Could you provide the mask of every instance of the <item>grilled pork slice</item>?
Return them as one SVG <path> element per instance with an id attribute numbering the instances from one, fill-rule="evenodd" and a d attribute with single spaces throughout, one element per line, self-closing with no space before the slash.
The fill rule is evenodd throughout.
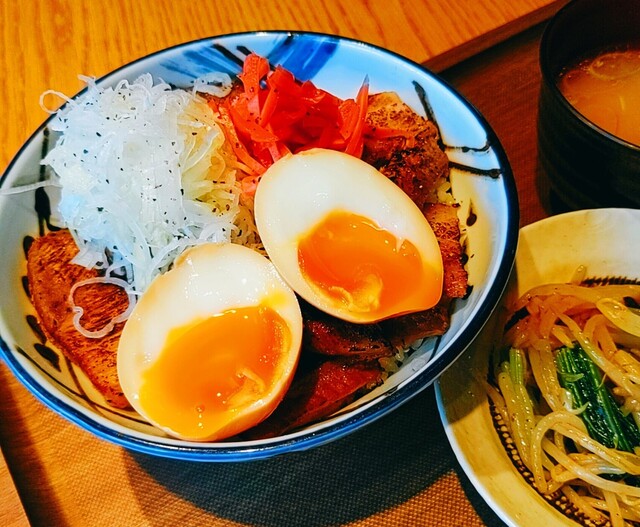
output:
<path id="1" fill-rule="evenodd" d="M 30 294 L 42 329 L 49 340 L 73 363 L 81 369 L 109 404 L 117 408 L 128 408 L 129 404 L 123 393 L 118 380 L 116 362 L 118 344 L 123 324 L 117 325 L 111 333 L 101 338 L 88 338 L 78 332 L 73 323 L 73 313 L 68 299 L 70 291 L 75 283 L 99 275 L 95 271 L 70 262 L 79 251 L 69 231 L 60 230 L 35 239 L 29 249 L 27 259 L 27 271 Z M 97 283 L 79 287 L 74 294 L 75 303 L 85 309 L 81 323 L 87 330 L 95 331 L 105 326 L 126 308 L 128 301 L 126 293 L 117 286 Z"/>
<path id="2" fill-rule="evenodd" d="M 468 283 L 468 273 L 464 266 L 466 256 L 460 242 L 461 235 L 459 219 L 457 215 L 457 205 L 452 205 L 437 203 L 425 205 L 423 212 L 433 230 L 438 241 L 443 261 L 444 275 L 443 296 L 451 298 L 462 298 L 467 295 Z"/>
<path id="3" fill-rule="evenodd" d="M 430 309 L 400 316 L 385 320 L 379 323 L 383 334 L 388 341 L 396 348 L 406 348 L 418 340 L 424 338 L 443 335 L 448 330 L 450 322 L 450 315 L 449 311 L 450 307 L 451 299 L 447 298 L 443 298 L 437 305 Z"/>
<path id="4" fill-rule="evenodd" d="M 437 145 L 438 133 L 436 127 L 428 120 L 417 114 L 407 105 L 401 99 L 395 92 L 381 92 L 369 96 L 367 112 L 365 120 L 372 132 L 366 134 L 365 141 L 366 161 L 376 165 L 389 161 L 396 151 L 401 150 L 415 146 L 415 137 L 423 133 L 427 141 L 430 136 Z"/>
<path id="5" fill-rule="evenodd" d="M 438 305 L 428 310 L 403 315 L 372 324 L 353 324 L 328 315 L 304 303 L 302 308 L 304 324 L 303 341 L 304 350 L 327 356 L 342 357 L 346 360 L 362 361 L 391 356 L 399 349 L 406 348 L 419 339 L 444 334 L 449 326 L 449 310 L 451 299 L 444 297 Z"/>
<path id="6" fill-rule="evenodd" d="M 248 438 L 259 438 L 274 437 L 319 420 L 339 410 L 352 402 L 364 392 L 368 391 L 382 382 L 384 372 L 377 361 L 355 362 L 330 359 L 321 363 L 314 368 L 295 378 L 283 400 L 271 416 L 248 432 Z"/>
<path id="7" fill-rule="evenodd" d="M 455 205 L 438 204 L 437 195 L 438 188 L 449 175 L 449 160 L 441 147 L 438 131 L 432 122 L 417 114 L 394 93 L 384 92 L 370 96 L 366 122 L 374 130 L 365 138 L 363 159 L 377 168 L 399 186 L 420 208 L 433 228 L 440 245 L 445 269 L 445 282 L 443 294 L 450 298 L 461 298 L 467 294 L 468 276 L 464 266 L 464 254 L 460 241 L 461 233 Z M 392 134 L 376 132 L 393 130 Z"/>
<path id="8" fill-rule="evenodd" d="M 372 131 L 364 138 L 363 160 L 374 166 L 398 185 L 422 209 L 427 203 L 436 201 L 437 197 L 436 192 L 440 184 L 445 181 L 449 173 L 449 160 L 440 145 L 438 130 L 432 122 L 417 114 L 399 98 L 397 94 L 390 92 L 383 92 L 369 97 L 369 104 L 366 121 Z"/>
<path id="9" fill-rule="evenodd" d="M 385 337 L 379 324 L 355 324 L 341 320 L 325 313 L 306 303 L 301 301 L 301 305 L 303 316 L 303 349 L 324 355 L 349 357 L 356 360 L 362 360 L 373 359 L 393 355 L 395 350 L 390 341 Z"/>

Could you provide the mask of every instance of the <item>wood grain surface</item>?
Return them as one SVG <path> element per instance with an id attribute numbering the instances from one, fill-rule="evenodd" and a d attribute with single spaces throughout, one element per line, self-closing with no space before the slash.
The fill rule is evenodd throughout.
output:
<path id="1" fill-rule="evenodd" d="M 6 527 L 20 527 L 28 524 L 26 514 L 16 488 L 15 488 L 12 477 L 8 468 L 1 449 L 0 450 L 0 505 L 0 524 Z"/>
<path id="2" fill-rule="evenodd" d="M 39 104 L 40 95 L 49 88 L 72 96 L 83 86 L 77 75 L 101 76 L 126 63 L 158 50 L 188 41 L 226 33 L 272 29 L 317 31 L 354 38 L 390 49 L 418 62 L 432 61 L 431 66 L 438 70 L 479 51 L 549 15 L 561 3 L 557 0 L 518 0 L 510 2 L 467 0 L 430 0 L 426 1 L 380 0 L 299 0 L 295 2 L 278 0 L 220 0 L 215 2 L 186 0 L 32 0 L 26 1 L 0 0 L 0 34 L 1 40 L 0 69 L 4 75 L 0 84 L 3 124 L 0 128 L 0 169 L 4 168 L 26 139 L 47 116 Z"/>
<path id="3" fill-rule="evenodd" d="M 560 197 L 552 192 L 548 177 L 538 163 L 537 126 L 538 104 L 541 76 L 538 61 L 538 51 L 543 25 L 537 25 L 514 37 L 503 45 L 496 46 L 454 66 L 442 73 L 443 77 L 457 88 L 482 114 L 496 134 L 507 154 L 515 179 L 519 197 L 520 225 L 524 226 L 551 215 L 568 211 Z"/>

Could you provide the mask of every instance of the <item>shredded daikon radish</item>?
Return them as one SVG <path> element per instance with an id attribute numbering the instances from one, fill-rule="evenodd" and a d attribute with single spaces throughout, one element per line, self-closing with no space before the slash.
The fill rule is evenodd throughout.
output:
<path id="1" fill-rule="evenodd" d="M 112 88 L 99 88 L 92 79 L 86 78 L 87 90 L 79 99 L 71 100 L 55 115 L 50 127 L 61 135 L 42 163 L 53 168 L 62 192 L 57 212 L 72 232 L 80 250 L 76 263 L 103 269 L 110 265 L 121 266 L 138 294 L 142 293 L 153 278 L 168 268 L 176 257 L 188 247 L 205 242 L 228 243 L 238 236 L 245 242 L 257 244 L 255 227 L 245 219 L 253 216 L 242 209 L 248 207 L 240 203 L 241 187 L 236 180 L 234 162 L 228 162 L 230 149 L 225 150 L 225 137 L 210 107 L 193 91 L 174 89 L 162 81 L 155 84 L 150 74 L 144 74 L 133 82 L 124 80 Z M 237 217 L 242 219 L 239 227 L 235 222 Z"/>
<path id="2" fill-rule="evenodd" d="M 22 186 L 4 188 L 0 188 L 0 196 L 5 196 L 22 193 L 54 185 L 52 182 L 47 180 L 48 181 L 42 181 L 30 184 L 20 185 Z"/>

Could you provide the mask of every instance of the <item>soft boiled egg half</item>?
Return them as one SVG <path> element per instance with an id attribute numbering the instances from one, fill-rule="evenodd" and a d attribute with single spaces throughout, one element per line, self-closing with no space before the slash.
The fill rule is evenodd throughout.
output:
<path id="1" fill-rule="evenodd" d="M 227 438 L 246 430 L 266 418 L 280 402 L 289 386 L 297 364 L 302 334 L 302 320 L 298 300 L 268 259 L 251 249 L 237 245 L 204 244 L 189 250 L 177 259 L 172 269 L 154 280 L 136 305 L 123 330 L 118 349 L 118 374 L 125 395 L 138 413 L 172 436 L 192 441 L 212 441 Z"/>
<path id="2" fill-rule="evenodd" d="M 443 281 L 442 257 L 437 240 L 428 222 L 418 207 L 401 189 L 376 169 L 360 159 L 340 152 L 322 149 L 312 149 L 277 160 L 262 176 L 255 195 L 255 217 L 258 230 L 269 257 L 286 282 L 306 301 L 329 314 L 354 323 L 369 323 L 399 315 L 428 309 L 437 304 L 441 296 Z"/>

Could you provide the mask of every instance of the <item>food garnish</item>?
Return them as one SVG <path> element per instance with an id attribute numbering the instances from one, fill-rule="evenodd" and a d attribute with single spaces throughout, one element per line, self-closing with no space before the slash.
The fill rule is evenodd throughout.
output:
<path id="1" fill-rule="evenodd" d="M 214 97 L 209 100 L 214 109 L 229 120 L 223 125 L 238 156 L 247 166 L 249 175 L 243 184 L 248 193 L 253 193 L 260 175 L 270 166 L 284 155 L 314 148 L 326 148 L 343 152 L 358 157 L 362 155 L 364 126 L 368 100 L 368 81 L 365 80 L 355 99 L 343 100 L 315 86 L 311 81 L 298 82 L 291 72 L 278 65 L 272 71 L 267 60 L 255 54 L 249 54 L 244 62 L 243 70 L 239 77 L 242 83 L 242 91 L 221 101 Z"/>
<path id="2" fill-rule="evenodd" d="M 133 82 L 123 81 L 113 88 L 100 88 L 90 81 L 86 93 L 76 100 L 70 100 L 55 116 L 50 126 L 61 136 L 42 162 L 52 168 L 54 182 L 62 188 L 57 209 L 63 223 L 72 232 L 80 251 L 75 261 L 84 266 L 105 269 L 110 266 L 125 272 L 133 290 L 142 294 L 153 278 L 168 269 L 175 257 L 187 248 L 203 242 L 226 242 L 253 243 L 250 214 L 240 202 L 233 157 L 225 145 L 224 136 L 212 110 L 203 99 L 186 90 L 174 90 L 164 82 L 154 83 L 150 75 L 143 75 Z"/>

